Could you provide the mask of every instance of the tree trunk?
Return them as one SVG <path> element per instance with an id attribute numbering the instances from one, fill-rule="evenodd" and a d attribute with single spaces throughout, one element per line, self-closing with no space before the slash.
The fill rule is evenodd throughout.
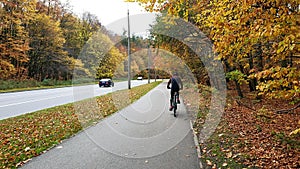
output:
<path id="1" fill-rule="evenodd" d="M 237 80 L 234 80 L 236 87 L 236 89 L 240 98 L 243 98 L 243 95 L 239 84 Z"/>
<path id="2" fill-rule="evenodd" d="M 249 82 L 249 88 L 251 92 L 254 91 L 256 91 L 257 81 L 256 79 L 250 79 Z M 251 53 L 250 52 L 249 59 L 249 64 L 250 70 L 252 70 L 254 66 L 253 63 L 253 58 Z"/>
<path id="3" fill-rule="evenodd" d="M 263 59 L 262 54 L 263 50 L 262 52 L 262 46 L 260 42 L 258 45 L 258 46 L 256 54 L 258 58 L 258 70 L 261 71 L 263 70 Z"/>
<path id="4" fill-rule="evenodd" d="M 285 59 L 281 61 L 281 67 L 285 67 L 284 68 L 288 66 L 288 61 Z"/>
<path id="5" fill-rule="evenodd" d="M 249 88 L 251 92 L 256 91 L 257 81 L 256 79 L 250 79 L 249 82 Z"/>
<path id="6" fill-rule="evenodd" d="M 292 67 L 293 65 L 293 56 L 294 55 L 290 54 L 289 62 L 289 66 Z"/>
<path id="7" fill-rule="evenodd" d="M 225 72 L 229 72 L 233 70 L 233 68 L 231 68 L 226 58 L 225 60 L 224 58 L 223 62 L 225 66 L 225 70 L 226 68 Z M 230 79 L 226 77 L 226 88 L 229 89 L 229 88 L 228 84 L 230 80 L 228 80 Z"/>

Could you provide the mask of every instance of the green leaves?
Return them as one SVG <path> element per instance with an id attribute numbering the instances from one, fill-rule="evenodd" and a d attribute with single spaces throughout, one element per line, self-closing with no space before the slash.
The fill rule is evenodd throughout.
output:
<path id="1" fill-rule="evenodd" d="M 241 85 L 242 83 L 246 83 L 246 84 L 248 83 L 246 79 L 247 76 L 238 70 L 236 70 L 226 73 L 226 77 L 230 79 L 230 80 L 234 80 L 239 81 L 237 82 Z"/>

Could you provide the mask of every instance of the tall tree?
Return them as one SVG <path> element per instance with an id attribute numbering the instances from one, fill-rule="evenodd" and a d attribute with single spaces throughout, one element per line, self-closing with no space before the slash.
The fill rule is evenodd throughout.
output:
<path id="1" fill-rule="evenodd" d="M 98 20 L 97 16 L 94 15 L 88 12 L 85 12 L 82 16 L 81 20 L 82 28 L 81 33 L 84 39 L 84 42 L 86 42 L 92 37 L 93 33 L 100 31 L 101 25 L 100 21 Z"/>
<path id="2" fill-rule="evenodd" d="M 0 36 L 0 66 L 1 64 L 0 71 L 0 78 L 4 79 L 11 78 L 19 78 L 26 75 L 27 71 L 26 70 L 26 64 L 29 60 L 28 54 L 29 46 L 29 38 L 27 30 L 27 26 L 31 16 L 34 11 L 34 2 L 36 1 L 16 0 L 11 1 L 5 0 L 0 1 L 0 21 L 1 25 Z"/>
<path id="3" fill-rule="evenodd" d="M 64 8 L 60 0 L 38 0 L 37 4 L 36 9 L 38 12 L 39 13 L 43 13 L 49 16 L 53 19 L 57 21 L 59 21 L 62 17 L 64 12 Z"/>
<path id="4" fill-rule="evenodd" d="M 166 50 L 171 52 L 181 59 L 188 65 L 190 70 L 193 72 L 199 83 L 201 82 L 206 83 L 208 76 L 203 64 L 201 61 L 200 56 L 194 51 L 186 44 L 185 44 L 183 39 L 186 39 L 186 37 L 193 38 L 189 33 L 189 32 L 185 30 L 181 30 L 177 29 L 179 24 L 180 24 L 180 20 L 177 20 L 173 18 L 167 18 L 169 17 L 164 15 L 161 17 L 157 17 L 157 24 L 151 26 L 150 32 L 152 32 L 153 45 L 158 48 Z M 173 37 L 168 36 L 167 32 L 171 32 L 172 34 L 176 34 L 176 36 L 181 38 L 182 39 L 177 39 Z M 199 40 L 199 37 L 197 37 L 197 40 Z M 193 41 L 192 43 L 189 44 L 193 44 Z"/>
<path id="5" fill-rule="evenodd" d="M 43 80 L 46 78 L 60 79 L 60 73 L 66 71 L 67 69 L 63 63 L 67 58 L 67 53 L 63 49 L 63 45 L 65 42 L 62 32 L 61 28 L 59 26 L 59 22 L 52 20 L 50 16 L 43 14 L 37 14 L 35 18 L 30 25 L 30 36 L 32 39 L 30 45 L 31 48 L 30 53 L 31 58 L 29 64 L 29 76 L 39 80 Z"/>
<path id="6" fill-rule="evenodd" d="M 74 16 L 70 13 L 65 13 L 61 20 L 60 27 L 62 28 L 64 37 L 66 41 L 64 44 L 64 48 L 68 53 L 69 56 L 74 58 L 78 58 L 78 56 L 85 42 L 82 31 L 82 25 L 80 19 Z"/>

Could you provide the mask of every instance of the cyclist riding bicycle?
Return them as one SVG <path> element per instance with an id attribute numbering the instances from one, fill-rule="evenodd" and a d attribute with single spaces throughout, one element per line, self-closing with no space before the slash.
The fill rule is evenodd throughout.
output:
<path id="1" fill-rule="evenodd" d="M 177 103 L 181 104 L 180 103 L 179 96 L 179 90 L 182 90 L 183 88 L 182 82 L 181 79 L 176 72 L 175 72 L 171 78 L 169 80 L 167 84 L 167 88 L 170 89 L 171 89 L 170 107 L 169 110 L 172 111 L 172 110 L 174 106 L 175 105 L 172 105 L 175 92 L 177 92 Z M 171 88 L 170 86 L 171 84 Z"/>

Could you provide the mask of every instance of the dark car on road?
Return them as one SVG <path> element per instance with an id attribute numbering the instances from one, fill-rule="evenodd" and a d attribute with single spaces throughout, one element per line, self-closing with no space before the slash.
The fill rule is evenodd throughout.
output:
<path id="1" fill-rule="evenodd" d="M 99 80 L 99 87 L 113 87 L 114 85 L 114 81 L 113 83 L 112 79 L 103 79 Z"/>

